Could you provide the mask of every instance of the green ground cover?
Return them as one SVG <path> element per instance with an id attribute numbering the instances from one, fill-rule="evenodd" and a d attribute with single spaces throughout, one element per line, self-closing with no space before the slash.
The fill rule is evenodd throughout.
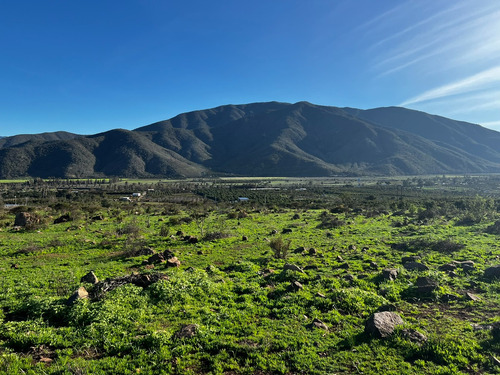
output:
<path id="1" fill-rule="evenodd" d="M 496 199 L 476 196 L 432 195 L 403 199 L 394 191 L 363 189 L 324 191 L 317 185 L 299 193 L 295 190 L 268 193 L 264 203 L 234 203 L 224 187 L 198 186 L 189 191 L 190 197 L 217 195 L 217 201 L 205 197 L 202 203 L 172 203 L 188 193 L 159 192 L 156 188 L 154 199 L 123 203 L 98 192 L 99 199 L 57 194 L 39 201 L 35 206 L 3 212 L 0 218 L 0 372 L 8 374 L 320 374 L 360 373 L 369 374 L 490 374 L 500 371 L 496 358 L 500 356 L 500 281 L 484 278 L 484 269 L 500 263 L 499 233 L 493 225 L 498 218 Z M 380 340 L 365 333 L 365 323 L 369 316 L 384 307 L 395 310 L 405 321 L 391 336 Z M 102 282 L 137 274 L 165 276 L 145 287 L 128 282 L 100 294 L 92 294 L 98 287 L 80 280 L 92 270 Z M 169 250 L 181 261 L 180 268 L 147 261 L 152 254 L 139 255 L 145 248 L 158 253 Z M 26 210 L 41 217 L 41 222 L 28 228 L 13 228 L 15 213 Z M 403 268 L 403 257 L 418 256 L 429 270 L 413 271 Z M 414 285 L 424 275 L 438 283 L 433 292 L 421 294 Z M 472 269 L 457 268 L 453 272 L 439 270 L 442 265 L 456 261 L 473 261 Z M 83 285 L 92 297 L 68 303 L 70 295 Z M 422 333 L 427 339 L 419 343 L 408 338 L 408 329 Z M 383 277 L 383 268 L 395 268 L 399 274 L 394 281 Z M 53 220 L 69 212 L 71 221 L 53 225 Z M 183 327 L 193 324 L 194 335 L 182 335 Z M 304 273 L 285 269 L 285 264 L 296 264 Z M 270 245 L 274 243 L 283 246 L 278 254 Z M 313 324 L 315 318 L 327 325 L 322 328 Z M 197 237 L 196 244 L 185 240 L 185 236 Z M 397 197 L 386 200 L 384 193 Z M 292 288 L 295 281 L 303 288 Z M 478 300 L 466 297 L 471 292 Z"/>

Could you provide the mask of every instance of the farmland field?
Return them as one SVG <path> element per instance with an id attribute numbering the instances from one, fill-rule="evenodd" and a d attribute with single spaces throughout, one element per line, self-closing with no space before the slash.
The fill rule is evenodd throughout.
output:
<path id="1" fill-rule="evenodd" d="M 423 178 L 359 179 L 249 179 L 153 181 L 67 180 L 10 181 L 0 185 L 2 209 L 0 219 L 0 374 L 368 374 L 491 374 L 500 372 L 500 268 L 500 198 L 498 176 L 431 176 Z M 382 312 L 402 318 L 383 338 L 369 327 L 370 319 Z"/>

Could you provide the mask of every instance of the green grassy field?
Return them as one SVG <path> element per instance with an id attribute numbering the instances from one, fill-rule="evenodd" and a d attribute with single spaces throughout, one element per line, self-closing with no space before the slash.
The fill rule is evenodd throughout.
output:
<path id="1" fill-rule="evenodd" d="M 197 204 L 174 203 L 183 193 L 155 192 L 155 198 L 123 203 L 96 193 L 100 198 L 48 198 L 26 209 L 42 221 L 25 228 L 13 228 L 16 211 L 4 211 L 0 220 L 0 372 L 7 374 L 336 374 L 492 374 L 500 371 L 496 358 L 500 356 L 500 281 L 484 277 L 484 269 L 500 263 L 499 235 L 492 226 L 498 218 L 497 200 L 475 196 L 419 197 L 393 200 L 372 190 L 316 192 L 277 191 L 268 196 L 266 205 L 251 202 L 235 204 L 223 186 L 217 205 L 209 199 Z M 365 332 L 365 322 L 374 312 L 387 309 L 396 311 L 404 321 L 387 339 L 375 338 Z M 167 262 L 148 263 L 152 251 L 157 254 L 169 250 L 180 262 L 180 267 L 168 267 Z M 403 265 L 403 257 L 418 256 L 428 270 L 407 270 Z M 416 285 L 422 275 L 437 283 L 431 292 L 421 293 Z M 473 261 L 472 268 L 456 267 L 455 271 L 441 271 L 440 267 L 454 261 Z M 91 296 L 68 304 L 69 297 L 83 285 Z M 80 280 L 92 270 L 101 282 L 95 285 Z M 398 271 L 397 279 L 390 281 L 382 275 L 387 267 Z M 407 336 L 416 330 L 427 338 L 419 343 Z M 155 281 L 146 285 L 136 282 L 138 274 Z M 69 213 L 69 221 L 53 225 L 54 219 Z M 285 264 L 296 264 L 303 272 L 287 270 Z M 192 335 L 186 334 L 186 325 L 192 325 Z M 202 196 L 208 190 L 190 192 Z M 325 326 L 314 325 L 315 318 Z M 302 288 L 292 286 L 297 281 Z"/>

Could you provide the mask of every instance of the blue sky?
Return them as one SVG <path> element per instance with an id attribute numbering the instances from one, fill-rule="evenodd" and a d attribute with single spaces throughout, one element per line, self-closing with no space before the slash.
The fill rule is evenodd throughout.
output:
<path id="1" fill-rule="evenodd" d="M 0 2 L 0 136 L 62 130 L 83 134 L 91 134 L 115 128 L 132 129 L 172 117 L 183 112 L 223 105 L 275 100 L 285 102 L 308 101 L 316 104 L 362 108 L 398 105 L 473 123 L 500 130 L 500 0 L 391 0 L 279 0 L 229 1 L 183 0 L 61 1 L 18 0 Z"/>

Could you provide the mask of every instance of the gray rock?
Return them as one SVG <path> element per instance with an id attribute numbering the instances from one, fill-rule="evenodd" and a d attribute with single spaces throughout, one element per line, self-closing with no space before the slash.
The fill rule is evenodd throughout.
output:
<path id="1" fill-rule="evenodd" d="M 398 273 L 397 269 L 391 268 L 385 268 L 387 269 L 383 269 L 382 274 L 383 278 L 387 280 L 393 281 L 397 279 Z"/>
<path id="2" fill-rule="evenodd" d="M 443 271 L 454 271 L 457 267 L 455 263 L 450 263 L 442 265 L 438 268 L 438 270 Z"/>
<path id="3" fill-rule="evenodd" d="M 493 279 L 494 278 L 500 278 L 500 265 L 494 265 L 496 266 L 492 266 L 484 270 L 484 277 L 487 278 Z"/>
<path id="4" fill-rule="evenodd" d="M 418 343 L 422 343 L 426 341 L 427 341 L 427 337 L 423 334 L 414 329 L 409 328 L 409 329 L 404 328 L 401 332 L 402 333 L 402 337 L 412 342 Z"/>
<path id="5" fill-rule="evenodd" d="M 285 270 L 289 270 L 297 272 L 304 273 L 304 272 L 301 268 L 294 264 L 286 263 L 283 269 Z"/>
<path id="6" fill-rule="evenodd" d="M 292 281 L 290 285 L 290 289 L 293 291 L 298 291 L 303 290 L 303 285 L 297 281 Z"/>
<path id="7" fill-rule="evenodd" d="M 180 267 L 181 262 L 179 261 L 177 257 L 172 257 L 167 260 L 167 267 Z"/>
<path id="8" fill-rule="evenodd" d="M 415 255 L 413 256 L 407 256 L 402 258 L 402 263 L 404 264 L 410 262 L 416 262 L 422 259 L 420 258 L 422 257 Z"/>
<path id="9" fill-rule="evenodd" d="M 420 294 L 426 294 L 430 293 L 438 288 L 438 285 L 436 281 L 428 277 L 418 277 L 416 281 L 417 291 Z"/>
<path id="10" fill-rule="evenodd" d="M 72 294 L 69 298 L 66 303 L 69 305 L 73 304 L 75 302 L 78 300 L 85 299 L 89 298 L 89 294 L 85 288 L 84 287 L 80 287 L 79 289 Z"/>
<path id="11" fill-rule="evenodd" d="M 93 271 L 90 271 L 80 279 L 80 282 L 84 282 L 93 284 L 97 284 L 99 281 L 97 277 Z"/>
<path id="12" fill-rule="evenodd" d="M 315 318 L 312 323 L 307 327 L 311 329 L 315 328 L 322 329 L 328 332 L 329 330 L 328 326 L 322 321 L 316 318 Z"/>
<path id="13" fill-rule="evenodd" d="M 404 324 L 403 320 L 397 313 L 388 311 L 374 313 L 366 322 L 365 325 L 365 333 L 371 336 L 379 338 L 384 338 L 392 335 L 396 326 Z"/>
<path id="14" fill-rule="evenodd" d="M 425 264 L 417 262 L 408 262 L 403 264 L 404 268 L 410 271 L 414 270 L 423 271 L 429 270 L 429 269 Z"/>
<path id="15" fill-rule="evenodd" d="M 469 292 L 466 292 L 465 297 L 468 300 L 475 301 L 479 301 L 482 299 L 476 295 Z"/>
<path id="16" fill-rule="evenodd" d="M 150 264 L 162 263 L 165 262 L 165 258 L 163 254 L 164 253 L 157 253 L 148 258 L 147 261 Z"/>

